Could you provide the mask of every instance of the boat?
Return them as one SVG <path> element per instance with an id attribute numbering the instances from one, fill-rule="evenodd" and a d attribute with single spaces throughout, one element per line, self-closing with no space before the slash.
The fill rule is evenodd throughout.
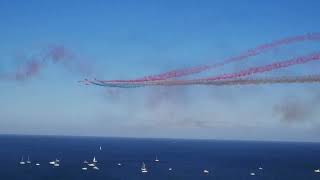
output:
<path id="1" fill-rule="evenodd" d="M 172 171 L 172 168 L 170 168 L 167 170 Z"/>
<path id="2" fill-rule="evenodd" d="M 83 167 L 82 170 L 86 171 L 87 169 L 87 167 Z"/>
<path id="3" fill-rule="evenodd" d="M 122 164 L 120 163 L 116 164 L 119 166 L 122 166 Z"/>
<path id="4" fill-rule="evenodd" d="M 88 164 L 88 160 L 87 162 L 86 160 L 82 163 L 87 164 Z"/>
<path id="5" fill-rule="evenodd" d="M 255 176 L 256 174 L 253 172 L 250 173 L 251 176 Z"/>
<path id="6" fill-rule="evenodd" d="M 96 165 L 93 163 L 88 164 L 89 167 L 94 167 Z"/>
<path id="7" fill-rule="evenodd" d="M 57 159 L 53 161 L 48 162 L 50 163 L 48 164 L 55 166 L 56 167 L 61 166 L 59 164 L 60 160 Z"/>
<path id="8" fill-rule="evenodd" d="M 25 158 L 22 156 L 21 161 L 20 160 L 19 164 L 24 165 L 25 163 L 23 159 Z"/>
<path id="9" fill-rule="evenodd" d="M 314 172 L 316 173 L 320 173 L 320 169 L 315 169 Z"/>
<path id="10" fill-rule="evenodd" d="M 31 162 L 29 156 L 28 157 L 28 158 L 26 162 L 27 164 L 31 164 Z"/>
<path id="11" fill-rule="evenodd" d="M 157 158 L 157 155 L 155 160 L 153 161 L 157 162 L 161 161 Z"/>
<path id="12" fill-rule="evenodd" d="M 99 147 L 100 151 L 102 151 L 102 147 L 101 146 Z"/>
<path id="13" fill-rule="evenodd" d="M 263 170 L 263 168 L 261 167 L 257 168 L 260 170 Z"/>
<path id="14" fill-rule="evenodd" d="M 40 166 L 40 163 L 36 163 L 36 166 Z"/>
<path id="15" fill-rule="evenodd" d="M 98 170 L 100 169 L 96 166 L 94 166 L 93 168 L 94 170 Z"/>
<path id="16" fill-rule="evenodd" d="M 95 157 L 94 157 L 92 162 L 95 163 L 97 163 L 98 162 Z"/>
<path id="17" fill-rule="evenodd" d="M 143 161 L 141 169 L 142 174 L 143 173 L 147 173 L 149 171 L 147 171 L 145 163 Z"/>
<path id="18" fill-rule="evenodd" d="M 204 171 L 203 169 L 203 173 L 208 174 L 209 174 L 209 171 L 205 169 Z"/>

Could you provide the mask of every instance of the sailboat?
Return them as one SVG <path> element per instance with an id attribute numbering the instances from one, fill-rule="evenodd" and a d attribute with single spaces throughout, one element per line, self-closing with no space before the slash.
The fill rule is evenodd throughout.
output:
<path id="1" fill-rule="evenodd" d="M 56 167 L 61 166 L 59 164 L 60 160 L 56 159 L 57 160 L 51 161 L 48 163 Z"/>
<path id="2" fill-rule="evenodd" d="M 159 162 L 160 161 L 157 157 L 157 155 L 155 161 L 155 162 Z"/>
<path id="3" fill-rule="evenodd" d="M 28 164 L 32 163 L 31 162 L 29 156 L 28 157 L 28 158 L 26 162 Z"/>
<path id="4" fill-rule="evenodd" d="M 21 162 L 20 160 L 19 164 L 24 165 L 25 163 L 23 159 L 24 159 L 22 155 Z"/>
<path id="5" fill-rule="evenodd" d="M 101 146 L 99 147 L 100 151 L 102 151 L 102 147 Z"/>
<path id="6" fill-rule="evenodd" d="M 205 169 L 204 171 L 203 169 L 203 173 L 208 174 L 209 174 L 209 171 Z"/>
<path id="7" fill-rule="evenodd" d="M 98 162 L 95 157 L 94 157 L 92 162 L 95 163 L 97 163 Z"/>
<path id="8" fill-rule="evenodd" d="M 96 165 L 93 163 L 89 163 L 88 166 L 90 167 L 94 167 Z"/>
<path id="9" fill-rule="evenodd" d="M 143 173 L 147 173 L 149 171 L 147 171 L 145 163 L 143 161 L 141 169 L 142 174 Z"/>
<path id="10" fill-rule="evenodd" d="M 88 163 L 88 166 L 91 167 L 95 167 L 95 164 L 97 161 L 94 156 L 92 163 Z"/>

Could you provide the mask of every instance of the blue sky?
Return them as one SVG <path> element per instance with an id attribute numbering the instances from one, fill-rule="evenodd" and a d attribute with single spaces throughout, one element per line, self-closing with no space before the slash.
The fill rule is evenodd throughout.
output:
<path id="1" fill-rule="evenodd" d="M 237 54 L 263 43 L 282 38 L 312 32 L 320 32 L 319 18 L 320 14 L 318 1 L 263 1 L 178 1 L 151 1 L 147 0 L 135 1 L 42 1 L 38 0 L 22 1 L 1 0 L 0 5 L 1 26 L 0 31 L 0 72 L 11 72 L 17 63 L 16 54 L 23 53 L 30 55 L 38 52 L 49 44 L 63 44 L 92 66 L 92 74 L 88 77 L 95 77 L 103 79 L 112 79 L 133 78 L 183 67 L 217 62 L 221 59 Z M 279 140 L 318 141 L 320 124 L 316 117 L 320 114 L 318 110 L 320 98 L 318 85 L 290 85 L 234 87 L 222 87 L 154 88 L 121 90 L 79 85 L 77 81 L 87 76 L 68 71 L 60 65 L 49 65 L 36 76 L 23 82 L 9 81 L 0 81 L 0 133 L 31 134 L 82 135 L 146 137 L 230 139 Z M 278 59 L 285 59 L 314 52 L 320 47 L 319 42 L 305 42 L 281 48 L 248 60 L 242 64 L 230 65 L 221 69 L 204 73 L 198 76 L 206 76 L 272 62 Z M 307 74 L 317 69 L 320 63 L 313 63 L 288 70 L 271 73 L 271 75 L 286 74 Z M 298 112 L 286 116 L 277 109 L 292 109 Z"/>

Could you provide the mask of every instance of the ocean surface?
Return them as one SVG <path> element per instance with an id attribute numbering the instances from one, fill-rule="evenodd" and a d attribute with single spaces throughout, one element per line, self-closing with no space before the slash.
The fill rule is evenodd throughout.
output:
<path id="1" fill-rule="evenodd" d="M 74 137 L 32 136 L 15 136 L 1 135 L 0 140 L 0 158 L 1 162 L 0 175 L 1 180 L 106 180 L 142 180 L 146 179 L 155 180 L 197 180 L 202 179 L 225 180 L 314 180 L 320 180 L 320 173 L 315 173 L 314 170 L 320 168 L 320 143 L 264 142 L 236 141 L 192 140 L 115 138 Z M 86 171 L 82 170 L 84 160 L 92 161 L 94 155 L 98 161 L 97 165 L 101 170 L 94 170 L 90 168 Z M 26 159 L 30 155 L 31 164 L 19 165 L 22 156 Z M 54 167 L 48 163 L 56 158 L 60 159 L 60 167 Z M 149 173 L 142 174 L 140 170 L 143 161 L 145 163 Z M 204 169 L 209 170 L 209 174 L 203 174 Z M 156 155 L 161 162 L 155 162 Z M 38 161 L 41 166 L 35 166 Z M 252 171 L 256 176 L 251 176 Z M 119 162 L 123 166 L 117 166 Z M 260 166 L 264 170 L 258 170 Z M 168 168 L 174 169 L 170 172 Z"/>

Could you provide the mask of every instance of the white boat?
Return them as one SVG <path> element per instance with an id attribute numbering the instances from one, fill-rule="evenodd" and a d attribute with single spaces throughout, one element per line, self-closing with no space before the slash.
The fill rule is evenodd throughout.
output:
<path id="1" fill-rule="evenodd" d="M 261 167 L 257 168 L 260 170 L 263 170 L 263 168 Z"/>
<path id="2" fill-rule="evenodd" d="M 40 163 L 36 163 L 36 166 L 40 166 Z"/>
<path id="3" fill-rule="evenodd" d="M 316 173 L 320 173 L 320 169 L 315 169 L 314 172 Z"/>
<path id="4" fill-rule="evenodd" d="M 157 155 L 155 160 L 153 161 L 157 162 L 161 161 L 157 158 Z"/>
<path id="5" fill-rule="evenodd" d="M 95 163 L 97 163 L 98 162 L 95 157 L 94 157 L 92 162 Z"/>
<path id="6" fill-rule="evenodd" d="M 250 173 L 251 176 L 255 176 L 256 174 L 253 172 Z"/>
<path id="7" fill-rule="evenodd" d="M 58 167 L 59 165 L 60 160 L 56 159 L 57 160 L 51 161 L 48 163 L 52 165 L 54 165 L 52 166 Z"/>
<path id="8" fill-rule="evenodd" d="M 101 146 L 99 147 L 100 151 L 102 151 L 102 147 Z"/>
<path id="9" fill-rule="evenodd" d="M 145 163 L 143 161 L 141 169 L 142 174 L 143 173 L 147 173 L 149 171 L 147 171 Z"/>
<path id="10" fill-rule="evenodd" d="M 89 167 L 94 167 L 96 165 L 93 163 L 88 164 Z"/>
<path id="11" fill-rule="evenodd" d="M 21 162 L 20 160 L 19 164 L 24 165 L 25 163 L 23 159 L 24 159 L 22 155 Z"/>
<path id="12" fill-rule="evenodd" d="M 172 171 L 172 168 L 170 168 L 167 170 Z"/>
<path id="13" fill-rule="evenodd" d="M 83 167 L 82 170 L 86 171 L 87 169 L 87 167 Z"/>
<path id="14" fill-rule="evenodd" d="M 87 164 L 88 164 L 88 160 L 87 162 L 86 160 L 82 163 Z"/>
<path id="15" fill-rule="evenodd" d="M 28 158 L 26 162 L 27 164 L 31 164 L 31 162 L 29 156 L 28 157 Z"/>
<path id="16" fill-rule="evenodd" d="M 93 168 L 94 170 L 98 170 L 100 169 L 96 166 L 94 166 Z"/>
<path id="17" fill-rule="evenodd" d="M 203 169 L 203 173 L 208 174 L 209 174 L 209 171 L 205 169 L 204 171 Z"/>
<path id="18" fill-rule="evenodd" d="M 119 166 L 122 166 L 122 164 L 120 163 L 116 164 Z"/>

